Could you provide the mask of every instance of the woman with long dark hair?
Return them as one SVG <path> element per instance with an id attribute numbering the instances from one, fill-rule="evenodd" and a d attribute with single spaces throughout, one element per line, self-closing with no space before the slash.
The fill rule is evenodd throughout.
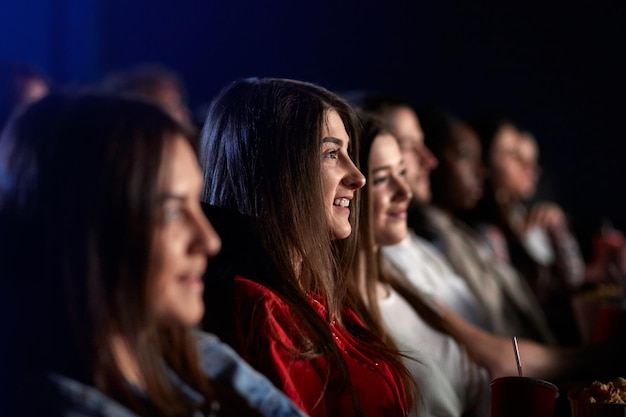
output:
<path id="1" fill-rule="evenodd" d="M 495 114 L 481 114 L 469 120 L 481 142 L 483 163 L 489 174 L 484 183 L 484 196 L 470 214 L 468 219 L 487 241 L 498 259 L 512 264 L 528 283 L 541 303 L 561 343 L 578 343 L 580 339 L 571 308 L 570 294 L 584 284 L 587 277 L 585 265 L 578 242 L 569 229 L 568 221 L 563 209 L 553 202 L 539 202 L 529 203 L 525 200 L 532 195 L 535 183 L 530 180 L 528 171 L 536 167 L 537 160 L 526 160 L 524 154 L 525 144 L 536 144 L 533 139 L 526 137 L 511 120 Z M 597 268 L 586 268 L 589 270 L 606 271 L 606 265 L 596 264 Z M 599 281 L 606 278 L 597 277 L 589 281 Z"/>
<path id="2" fill-rule="evenodd" d="M 440 416 L 457 417 L 463 415 L 487 416 L 489 412 L 489 374 L 486 368 L 478 365 L 468 354 L 463 345 L 444 330 L 444 320 L 432 298 L 439 299 L 441 292 L 426 294 L 411 282 L 410 277 L 383 260 L 382 249 L 398 243 L 408 236 L 407 214 L 412 194 L 406 179 L 407 172 L 405 160 L 397 138 L 376 117 L 362 114 L 364 133 L 362 137 L 360 151 L 360 165 L 367 177 L 368 184 L 363 193 L 361 214 L 362 222 L 370 226 L 361 230 L 361 254 L 367 267 L 363 269 L 360 281 L 354 284 L 359 287 L 376 323 L 388 338 L 404 355 L 405 364 L 420 387 L 420 400 L 411 411 L 410 415 L 421 416 Z"/>
<path id="3" fill-rule="evenodd" d="M 0 233 L 2 292 L 13 305 L 1 304 L 17 319 L 10 332 L 6 368 L 11 392 L 4 405 L 18 414 L 103 415 L 147 415 L 170 416 L 211 415 L 301 415 L 295 406 L 216 338 L 195 330 L 204 313 L 202 277 L 208 260 L 220 250 L 220 239 L 199 206 L 202 180 L 195 152 L 193 135 L 159 108 L 142 102 L 98 95 L 53 95 L 33 105 L 12 124 L 0 141 Z M 251 382 L 258 384 L 254 392 L 245 386 Z"/>
<path id="4" fill-rule="evenodd" d="M 226 88 L 212 103 L 201 138 L 200 154 L 205 177 L 204 201 L 209 204 L 209 217 L 225 238 L 223 251 L 213 265 L 221 271 L 223 291 L 208 293 L 221 295 L 221 299 L 207 303 L 220 311 L 206 316 L 212 319 L 206 326 L 231 343 L 242 356 L 265 374 L 307 412 L 315 416 L 362 416 L 404 415 L 407 406 L 404 393 L 408 378 L 398 355 L 375 335 L 375 329 L 365 327 L 372 322 L 358 295 L 347 287 L 349 276 L 357 273 L 356 245 L 359 190 L 366 180 L 352 161 L 357 152 L 358 124 L 351 108 L 335 94 L 313 84 L 283 79 L 239 80 Z"/>
<path id="5" fill-rule="evenodd" d="M 409 233 L 406 216 L 411 195 L 407 178 L 406 161 L 396 138 L 374 118 L 364 115 L 364 133 L 360 142 L 360 165 L 367 177 L 368 184 L 362 195 L 361 223 L 368 224 L 370 228 L 361 228 L 360 243 L 363 268 L 359 281 L 351 283 L 359 289 L 371 312 L 376 327 L 381 329 L 385 337 L 401 351 L 407 367 L 420 387 L 420 401 L 414 404 L 411 415 L 434 416 L 489 415 L 489 381 L 494 378 L 516 374 L 515 360 L 511 360 L 511 338 L 490 333 L 468 322 L 467 317 L 454 312 L 441 288 L 424 286 L 422 265 L 407 265 L 403 268 L 382 255 L 382 250 L 403 241 Z M 590 371 L 608 373 L 613 372 L 621 349 L 619 343 L 609 344 L 588 349 L 546 346 L 527 339 L 519 338 L 519 347 L 524 359 L 524 375 L 556 381 L 588 377 Z M 418 246 L 404 246 L 405 253 L 418 251 Z M 433 270 L 432 278 L 438 278 Z M 611 358 L 607 361 L 598 358 Z"/>

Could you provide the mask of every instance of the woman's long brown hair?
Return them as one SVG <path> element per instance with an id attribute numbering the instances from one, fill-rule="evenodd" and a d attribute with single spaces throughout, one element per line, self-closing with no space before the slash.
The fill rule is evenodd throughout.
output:
<path id="1" fill-rule="evenodd" d="M 58 373 L 94 386 L 137 413 L 170 416 L 188 415 L 196 408 L 172 384 L 167 375 L 168 367 L 190 386 L 204 395 L 207 406 L 215 397 L 211 382 L 203 375 L 197 352 L 197 342 L 189 328 L 174 325 L 164 328 L 156 322 L 150 311 L 150 287 L 154 284 L 150 266 L 154 259 L 153 243 L 160 206 L 158 196 L 158 183 L 164 155 L 175 138 L 183 138 L 194 144 L 194 137 L 158 107 L 143 102 L 92 94 L 50 96 L 35 104 L 8 130 L 0 142 L 5 159 L 0 162 L 0 171 L 12 180 L 0 186 L 0 213 L 24 225 L 15 236 L 3 235 L 2 239 L 14 239 L 15 254 L 30 253 L 31 263 L 8 266 L 12 278 L 27 278 L 39 290 L 33 294 L 32 321 L 41 324 L 33 332 L 33 342 L 46 347 L 37 351 L 37 365 L 47 372 Z M 139 398 L 117 366 L 111 340 L 115 335 L 120 338 L 137 364 L 147 398 Z"/>
<path id="2" fill-rule="evenodd" d="M 397 369 L 405 369 L 371 331 L 348 324 L 344 319 L 346 308 L 362 312 L 360 297 L 352 292 L 348 284 L 358 272 L 355 268 L 357 241 L 359 233 L 359 195 L 358 191 L 351 206 L 350 221 L 353 231 L 347 239 L 330 241 L 323 199 L 321 169 L 321 138 L 328 111 L 335 110 L 341 118 L 351 141 L 348 154 L 357 162 L 359 128 L 354 112 L 344 100 L 323 88 L 309 83 L 280 79 L 251 79 L 238 81 L 224 90 L 212 104 L 201 138 L 200 155 L 205 174 L 204 202 L 233 210 L 250 217 L 255 232 L 277 271 L 277 276 L 264 278 L 262 283 L 278 293 L 292 309 L 303 328 L 294 338 L 301 340 L 299 356 L 309 358 L 326 355 L 340 378 L 326 381 L 326 390 L 351 388 L 350 378 L 342 353 L 334 341 L 329 324 L 333 320 L 345 328 L 369 351 L 386 359 Z M 325 318 L 317 314 L 308 297 L 311 293 L 322 298 L 327 310 Z"/>

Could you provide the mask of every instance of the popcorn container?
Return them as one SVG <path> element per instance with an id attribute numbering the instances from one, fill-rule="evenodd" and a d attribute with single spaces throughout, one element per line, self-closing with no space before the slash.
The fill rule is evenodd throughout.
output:
<path id="1" fill-rule="evenodd" d="M 581 396 L 582 388 L 573 388 L 568 391 L 568 398 L 572 417 L 626 417 L 626 404 L 622 403 L 589 402 L 589 400 Z"/>

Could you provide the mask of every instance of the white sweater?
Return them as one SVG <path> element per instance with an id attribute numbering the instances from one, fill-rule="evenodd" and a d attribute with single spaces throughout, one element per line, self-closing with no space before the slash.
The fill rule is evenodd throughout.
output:
<path id="1" fill-rule="evenodd" d="M 429 417 L 459 417 L 466 412 L 479 416 L 488 417 L 490 412 L 490 378 L 486 369 L 479 366 L 469 358 L 465 349 L 449 336 L 435 331 L 420 318 L 407 301 L 389 287 L 389 294 L 387 298 L 379 299 L 379 306 L 385 328 L 402 353 L 414 359 L 404 358 L 405 364 L 411 373 L 420 390 L 421 400 L 416 400 L 416 405 L 410 413 L 411 416 Z"/>
<path id="2" fill-rule="evenodd" d="M 478 327 L 488 331 L 492 331 L 485 316 L 486 312 L 463 278 L 459 277 L 451 268 L 444 256 L 433 247 L 431 243 L 416 235 L 413 231 L 409 231 L 408 236 L 396 245 L 385 246 L 381 248 L 385 268 L 396 276 L 400 275 L 422 292 L 433 296 L 446 306 Z"/>

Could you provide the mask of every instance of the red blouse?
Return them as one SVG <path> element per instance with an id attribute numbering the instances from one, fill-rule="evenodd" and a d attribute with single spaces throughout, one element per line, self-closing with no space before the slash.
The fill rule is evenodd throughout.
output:
<path id="1" fill-rule="evenodd" d="M 244 359 L 270 379 L 275 385 L 281 389 L 304 411 L 311 416 L 343 416 L 348 417 L 356 415 L 351 393 L 349 388 L 339 391 L 330 389 L 324 393 L 322 399 L 318 402 L 324 390 L 324 383 L 329 364 L 325 357 L 321 356 L 311 359 L 297 358 L 293 352 L 297 350 L 293 339 L 289 335 L 297 331 L 297 322 L 288 305 L 273 291 L 257 283 L 239 276 L 235 280 L 236 308 L 237 317 L 254 317 L 254 320 L 237 320 L 237 332 L 238 342 L 243 346 L 248 346 L 247 351 L 239 352 Z M 406 416 L 406 401 L 402 385 L 395 369 L 384 361 L 378 360 L 375 354 L 359 343 L 341 326 L 332 321 L 330 325 L 337 344 L 344 356 L 352 385 L 364 416 L 378 417 L 385 416 Z M 320 315 L 324 315 L 325 309 L 321 303 L 311 297 L 312 304 Z M 252 328 L 261 336 L 252 343 L 245 344 Z M 343 319 L 362 324 L 352 311 L 347 311 Z"/>

